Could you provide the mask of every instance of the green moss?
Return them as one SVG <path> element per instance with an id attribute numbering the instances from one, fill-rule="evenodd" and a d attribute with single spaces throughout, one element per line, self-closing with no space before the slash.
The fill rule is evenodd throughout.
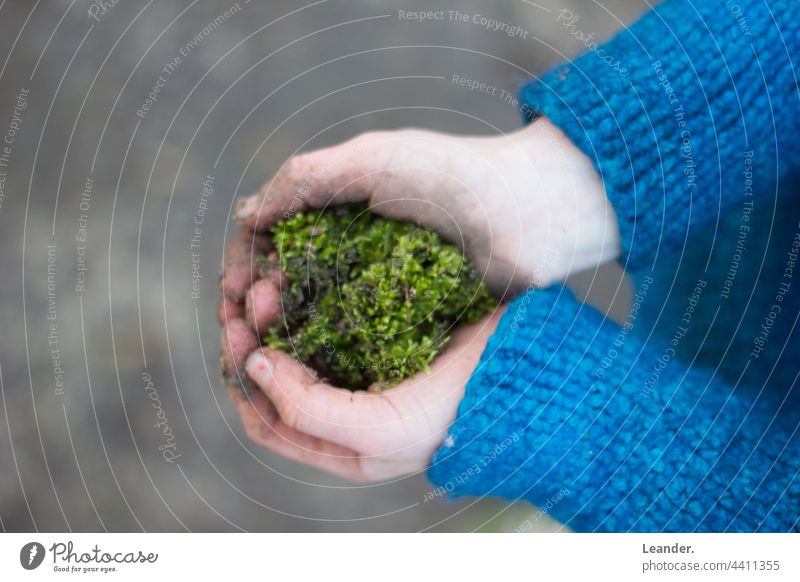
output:
<path id="1" fill-rule="evenodd" d="M 455 247 L 442 241 L 437 234 L 414 225 L 381 218 L 359 206 L 339 207 L 297 214 L 278 223 L 273 229 L 281 269 L 285 277 L 282 294 L 283 322 L 269 332 L 263 343 L 295 354 L 329 380 L 353 388 L 365 388 L 374 382 L 387 387 L 426 368 L 447 342 L 451 331 L 457 322 L 474 322 L 497 305 L 474 268 Z"/>

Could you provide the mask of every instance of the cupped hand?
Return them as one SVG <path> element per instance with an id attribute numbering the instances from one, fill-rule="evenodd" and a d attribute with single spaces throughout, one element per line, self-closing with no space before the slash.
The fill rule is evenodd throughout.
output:
<path id="1" fill-rule="evenodd" d="M 402 130 L 366 133 L 340 145 L 291 157 L 257 194 L 238 203 L 237 220 L 250 231 L 264 232 L 282 217 L 310 207 L 367 201 L 372 211 L 387 217 L 411 221 L 434 230 L 458 246 L 471 258 L 493 292 L 499 296 L 512 295 L 530 286 L 547 286 L 571 274 L 613 259 L 620 254 L 620 238 L 613 209 L 606 197 L 600 177 L 589 159 L 548 119 L 542 118 L 512 134 L 483 137 L 464 137 L 419 130 Z"/>
<path id="2" fill-rule="evenodd" d="M 268 328 L 279 323 L 281 274 L 277 271 L 261 272 L 255 259 L 271 251 L 271 243 L 266 237 L 244 230 L 231 240 L 223 263 L 222 296 L 218 316 L 223 328 L 221 365 L 228 392 L 240 416 L 247 435 L 258 445 L 283 456 L 358 482 L 380 481 L 424 470 L 454 419 L 467 382 L 506 307 L 502 306 L 475 323 L 458 328 L 430 368 L 387 390 L 354 391 L 329 385 L 289 354 L 261 347 L 260 339 Z"/>
<path id="3" fill-rule="evenodd" d="M 295 156 L 256 194 L 239 202 L 236 213 L 243 230 L 231 241 L 224 260 L 219 318 L 223 326 L 222 372 L 249 438 L 271 451 L 355 481 L 384 480 L 426 468 L 453 420 L 468 381 L 503 311 L 503 307 L 476 323 L 457 329 L 443 353 L 425 371 L 384 392 L 354 392 L 327 384 L 289 354 L 261 348 L 260 336 L 280 319 L 280 272 L 260 273 L 255 259 L 273 250 L 266 231 L 280 219 L 307 208 L 321 208 L 328 204 L 367 202 L 373 211 L 387 217 L 411 221 L 434 230 L 463 249 L 497 296 L 508 296 L 530 286 L 543 286 L 618 256 L 620 245 L 615 216 L 591 162 L 549 120 L 541 119 L 514 134 L 494 137 L 461 137 L 417 130 L 367 133 L 341 145 Z"/>
<path id="4" fill-rule="evenodd" d="M 249 438 L 257 444 L 284 457 L 313 466 L 355 482 L 382 481 L 425 470 L 454 419 L 468 379 L 475 367 L 503 311 L 502 306 L 497 312 L 456 331 L 444 351 L 432 364 L 428 372 L 421 372 L 392 388 L 381 392 L 351 390 L 330 386 L 288 354 L 276 350 L 257 349 L 246 358 L 245 372 L 259 389 L 250 391 L 232 390 L 231 395 Z"/>

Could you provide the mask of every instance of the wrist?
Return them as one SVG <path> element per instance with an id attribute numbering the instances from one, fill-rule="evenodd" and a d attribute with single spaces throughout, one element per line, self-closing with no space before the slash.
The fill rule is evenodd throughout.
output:
<path id="1" fill-rule="evenodd" d="M 607 196 L 600 175 L 590 159 L 577 147 L 561 129 L 544 116 L 512 135 L 511 147 L 524 153 L 528 170 L 532 178 L 532 194 L 537 199 L 532 207 L 541 214 L 539 228 L 530 236 L 545 237 L 550 250 L 550 267 L 541 266 L 542 274 L 541 285 L 548 285 L 561 280 L 574 273 L 597 266 L 615 259 L 621 255 L 621 238 L 616 213 Z"/>

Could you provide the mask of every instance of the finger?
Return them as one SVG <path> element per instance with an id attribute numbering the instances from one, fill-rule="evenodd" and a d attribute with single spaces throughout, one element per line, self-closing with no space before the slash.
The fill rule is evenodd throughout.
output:
<path id="1" fill-rule="evenodd" d="M 246 295 L 245 314 L 247 323 L 261 337 L 271 327 L 278 323 L 281 311 L 281 295 L 279 289 L 269 280 L 260 280 L 253 284 Z"/>
<path id="2" fill-rule="evenodd" d="M 271 244 L 266 237 L 255 235 L 245 232 L 240 232 L 232 238 L 226 250 L 222 265 L 222 274 L 220 280 L 220 285 L 224 295 L 234 302 L 243 302 L 247 291 L 258 276 L 258 257 L 263 256 L 270 250 Z"/>
<path id="3" fill-rule="evenodd" d="M 230 300 L 227 296 L 223 295 L 219 303 L 218 310 L 218 320 L 220 324 L 224 326 L 229 321 L 236 319 L 241 319 L 245 317 L 245 310 L 244 305 Z"/>
<path id="4" fill-rule="evenodd" d="M 246 372 L 274 404 L 282 420 L 291 428 L 353 449 L 366 456 L 390 452 L 396 446 L 402 423 L 401 411 L 392 406 L 382 395 L 336 388 L 319 381 L 308 369 L 289 355 L 277 350 L 262 349 L 251 354 L 246 363 Z"/>
<path id="5" fill-rule="evenodd" d="M 360 482 L 367 480 L 368 476 L 364 473 L 360 456 L 353 450 L 295 430 L 282 421 L 269 399 L 262 393 L 254 392 L 247 396 L 239 392 L 231 395 L 247 436 L 255 443 L 273 452 L 291 460 L 306 464 L 349 480 Z"/>
<path id="6" fill-rule="evenodd" d="M 281 218 L 290 216 L 309 207 L 321 207 L 333 200 L 336 204 L 367 200 L 374 187 L 378 172 L 386 162 L 385 148 L 379 147 L 381 139 L 378 133 L 364 134 L 339 145 L 295 156 L 286 162 L 272 179 L 267 182 L 256 195 L 238 201 L 236 219 L 244 226 L 258 232 L 263 232 Z"/>
<path id="7" fill-rule="evenodd" d="M 243 319 L 234 319 L 229 321 L 222 331 L 222 342 L 221 366 L 223 378 L 229 387 L 242 388 L 248 385 L 249 379 L 244 369 L 244 365 L 249 354 L 258 348 L 259 343 L 255 334 L 247 325 Z"/>

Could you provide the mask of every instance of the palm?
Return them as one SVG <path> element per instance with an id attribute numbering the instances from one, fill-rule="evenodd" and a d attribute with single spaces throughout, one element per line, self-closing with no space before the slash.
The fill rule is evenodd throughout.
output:
<path id="1" fill-rule="evenodd" d="M 246 371 L 264 392 L 233 392 L 234 400 L 248 436 L 255 442 L 274 452 L 356 481 L 382 480 L 422 470 L 427 466 L 453 420 L 467 380 L 475 366 L 502 312 L 502 307 L 497 312 L 457 331 L 446 350 L 434 361 L 429 372 L 422 372 L 385 392 L 354 392 L 322 383 L 301 364 L 287 354 L 274 350 L 264 350 L 267 360 L 257 351 L 247 360 Z"/>

